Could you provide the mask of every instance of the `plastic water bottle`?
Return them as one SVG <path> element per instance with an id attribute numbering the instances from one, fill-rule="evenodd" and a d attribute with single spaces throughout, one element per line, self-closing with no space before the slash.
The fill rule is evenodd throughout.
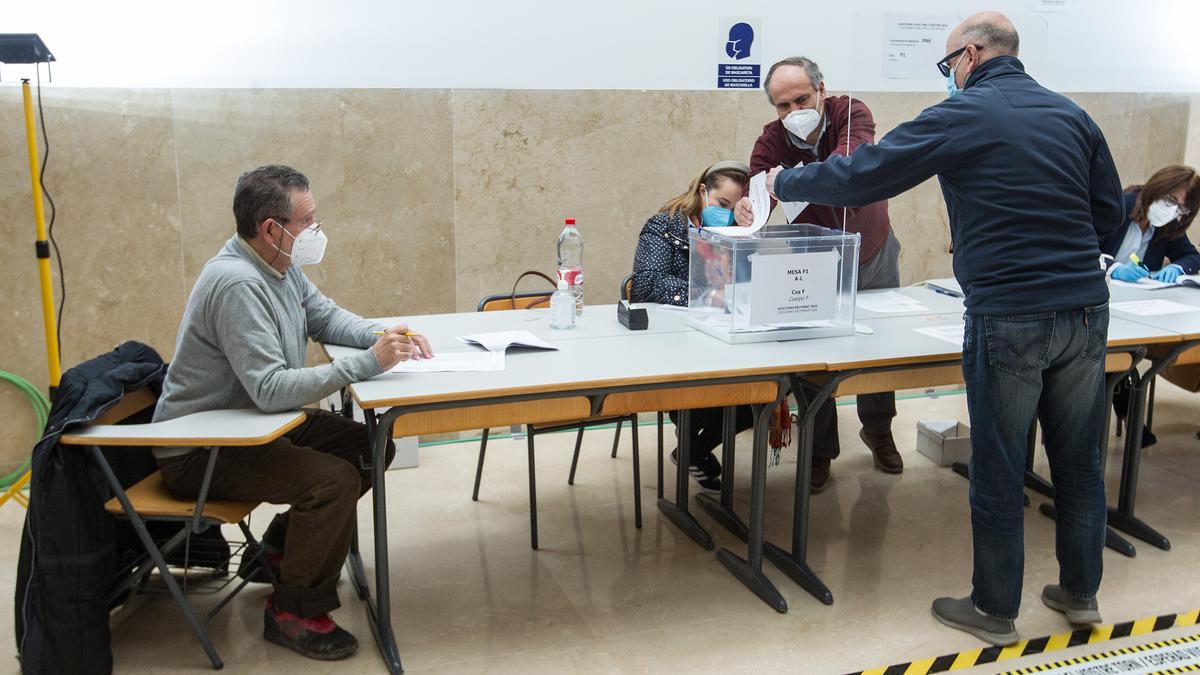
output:
<path id="1" fill-rule="evenodd" d="M 582 313 L 584 292 L 583 287 L 584 278 L 583 267 L 583 240 L 575 225 L 575 219 L 567 218 L 563 229 L 557 241 L 557 272 L 559 281 L 566 281 L 575 299 L 575 311 L 576 317 Z"/>
<path id="2" fill-rule="evenodd" d="M 575 309 L 576 300 L 566 280 L 560 278 L 557 283 L 557 289 L 551 296 L 550 303 L 551 327 L 557 329 L 569 329 L 574 327 L 576 314 Z"/>

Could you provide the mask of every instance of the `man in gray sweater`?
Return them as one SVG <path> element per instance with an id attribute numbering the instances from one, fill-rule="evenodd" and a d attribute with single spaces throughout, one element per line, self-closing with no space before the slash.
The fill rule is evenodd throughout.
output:
<path id="1" fill-rule="evenodd" d="M 353 382 L 371 378 L 408 359 L 433 356 L 423 336 L 408 337 L 408 327 L 377 325 L 337 306 L 306 278 L 299 266 L 320 262 L 326 242 L 306 176 L 288 166 L 263 166 L 239 177 L 232 205 L 238 231 L 204 267 L 189 297 L 154 420 L 163 421 L 204 410 L 240 408 L 277 412 L 312 404 Z M 273 594 L 267 601 L 263 637 L 313 658 L 331 660 L 347 657 L 358 648 L 354 636 L 337 626 L 328 614 L 340 605 L 336 587 L 355 526 L 356 502 L 370 488 L 371 449 L 365 426 L 337 414 L 310 410 L 306 422 L 276 441 L 259 447 L 220 447 L 209 493 L 212 498 L 268 502 L 292 506 L 273 520 L 263 538 L 266 559 L 277 579 Z M 209 454 L 186 448 L 157 448 L 154 452 L 166 483 L 172 491 L 191 498 L 198 494 Z M 316 367 L 305 367 L 307 340 L 367 348 L 361 354 Z M 241 569 L 239 575 L 255 574 L 256 570 Z M 395 450 L 389 442 L 388 463 Z"/>

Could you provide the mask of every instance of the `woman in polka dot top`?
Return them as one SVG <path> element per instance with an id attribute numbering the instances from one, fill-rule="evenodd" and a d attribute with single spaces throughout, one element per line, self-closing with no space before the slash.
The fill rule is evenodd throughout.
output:
<path id="1" fill-rule="evenodd" d="M 688 304 L 689 250 L 689 227 L 733 225 L 732 208 L 747 193 L 749 168 L 744 162 L 722 161 L 707 168 L 693 180 L 685 192 L 669 201 L 646 222 L 640 234 L 634 258 L 631 300 L 635 302 L 651 302 L 684 306 Z M 706 408 L 691 411 L 691 459 L 689 472 L 703 490 L 719 493 L 721 485 L 721 465 L 712 452 L 721 442 L 723 434 L 723 412 L 721 408 Z M 750 406 L 740 406 L 737 411 L 736 426 L 738 431 L 750 428 L 753 422 Z M 677 412 L 670 411 L 671 420 L 678 425 Z M 677 462 L 677 450 L 671 452 L 672 461 Z"/>
<path id="2" fill-rule="evenodd" d="M 688 228 L 706 225 L 733 225 L 731 210 L 747 191 L 749 169 L 745 163 L 727 160 L 712 165 L 692 181 L 687 191 L 669 201 L 646 222 L 640 234 L 634 259 L 632 302 L 651 302 L 684 306 L 688 304 L 689 242 Z M 723 221 L 727 210 L 729 221 Z"/>

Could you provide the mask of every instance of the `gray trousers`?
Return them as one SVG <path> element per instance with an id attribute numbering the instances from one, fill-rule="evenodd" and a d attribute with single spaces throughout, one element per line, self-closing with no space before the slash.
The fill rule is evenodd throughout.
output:
<path id="1" fill-rule="evenodd" d="M 859 290 L 899 287 L 899 257 L 901 246 L 894 233 L 890 231 L 883 247 L 874 257 L 860 265 L 857 286 Z M 890 434 L 892 418 L 896 416 L 895 397 L 894 391 L 876 394 L 858 395 L 857 400 L 857 413 L 864 430 L 872 434 Z M 814 458 L 835 459 L 840 453 L 836 407 L 831 397 L 818 411 L 814 421 Z"/>

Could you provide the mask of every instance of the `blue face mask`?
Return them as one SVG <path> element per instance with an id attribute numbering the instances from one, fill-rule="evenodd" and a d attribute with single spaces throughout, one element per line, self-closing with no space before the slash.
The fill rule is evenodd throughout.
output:
<path id="1" fill-rule="evenodd" d="M 733 211 L 726 208 L 714 205 L 706 205 L 700 214 L 701 227 L 722 227 L 731 226 L 735 223 Z M 706 204 L 708 199 L 706 191 L 704 195 Z"/>
<path id="2" fill-rule="evenodd" d="M 962 57 L 960 56 L 954 67 L 947 77 L 947 85 L 948 96 L 952 97 L 960 91 L 957 86 L 955 79 L 956 71 L 958 64 L 961 63 Z"/>

